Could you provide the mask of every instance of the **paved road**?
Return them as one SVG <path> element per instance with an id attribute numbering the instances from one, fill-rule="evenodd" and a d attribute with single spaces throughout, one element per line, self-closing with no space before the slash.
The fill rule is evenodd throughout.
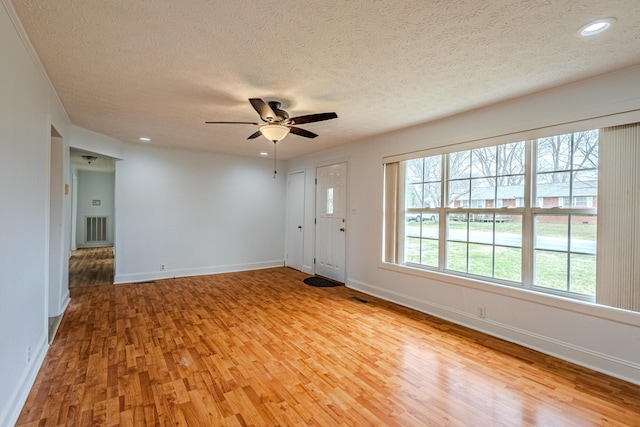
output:
<path id="1" fill-rule="evenodd" d="M 536 249 L 567 251 L 567 239 L 557 237 L 539 236 L 536 242 Z M 496 233 L 496 244 L 508 246 L 521 246 L 522 238 L 520 234 L 506 233 Z M 571 243 L 571 251 L 592 254 L 596 254 L 596 242 L 584 240 L 573 240 Z M 470 241 L 476 243 L 481 243 L 492 244 L 492 233 L 487 231 L 472 231 L 470 234 Z M 451 229 L 449 232 L 449 238 L 453 240 L 466 241 L 466 230 L 462 229 Z M 423 237 L 437 237 L 437 230 L 433 229 L 427 229 L 423 231 L 428 234 Z"/>

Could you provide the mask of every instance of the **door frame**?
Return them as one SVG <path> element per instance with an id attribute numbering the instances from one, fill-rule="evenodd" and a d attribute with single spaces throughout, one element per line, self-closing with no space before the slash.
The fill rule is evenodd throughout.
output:
<path id="1" fill-rule="evenodd" d="M 65 302 L 68 298 L 68 280 L 65 280 L 65 255 L 68 251 L 65 247 L 66 220 L 65 209 L 65 195 L 66 186 L 65 163 L 66 149 L 64 140 L 52 123 L 51 128 L 49 147 L 49 173 L 48 180 L 49 186 L 48 209 L 48 229 L 47 233 L 48 245 L 47 291 L 46 295 L 47 303 L 47 317 L 59 317 L 65 309 Z"/>
<path id="2" fill-rule="evenodd" d="M 348 274 L 349 242 L 348 235 L 349 237 L 350 218 L 350 187 L 349 183 L 350 175 L 350 156 L 337 158 L 320 162 L 314 164 L 314 171 L 313 212 L 313 275 L 317 274 L 316 260 L 317 252 L 317 194 L 317 172 L 318 168 L 335 165 L 345 162 L 347 178 L 345 181 L 345 226 L 346 230 L 345 237 L 344 274 L 345 285 L 347 284 Z"/>

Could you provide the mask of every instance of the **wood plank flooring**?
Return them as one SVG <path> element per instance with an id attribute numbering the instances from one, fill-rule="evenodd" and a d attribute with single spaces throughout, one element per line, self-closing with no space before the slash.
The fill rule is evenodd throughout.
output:
<path id="1" fill-rule="evenodd" d="M 113 284 L 114 278 L 114 256 L 113 247 L 97 247 L 95 248 L 83 248 L 73 251 L 69 261 L 69 288 L 91 286 L 109 284 Z"/>
<path id="2" fill-rule="evenodd" d="M 149 283 L 72 288 L 72 300 L 16 426 L 431 426 L 640 426 L 640 391 L 639 387 L 482 334 L 342 287 L 316 288 L 303 284 L 304 274 L 285 268 L 166 280 Z"/>

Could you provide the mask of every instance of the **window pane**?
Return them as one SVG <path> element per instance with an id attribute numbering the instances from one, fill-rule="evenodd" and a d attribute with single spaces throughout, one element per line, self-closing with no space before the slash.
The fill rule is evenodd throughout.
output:
<path id="1" fill-rule="evenodd" d="M 441 193 L 441 183 L 440 182 L 436 183 L 430 183 L 424 184 L 424 198 L 423 207 L 430 208 L 435 208 L 440 207 Z"/>
<path id="2" fill-rule="evenodd" d="M 449 154 L 449 179 L 469 178 L 471 169 L 471 160 L 470 151 L 463 151 Z"/>
<path id="3" fill-rule="evenodd" d="M 570 254 L 570 290 L 573 292 L 590 295 L 595 295 L 596 285 L 596 257 L 592 255 Z"/>
<path id="4" fill-rule="evenodd" d="M 518 176 L 500 177 L 497 180 L 498 184 L 497 193 L 498 203 L 497 207 L 519 207 L 523 206 L 524 196 L 524 178 L 523 174 Z"/>
<path id="5" fill-rule="evenodd" d="M 574 133 L 574 144 L 573 169 L 597 169 L 598 165 L 598 152 L 599 130 L 592 130 L 590 131 Z"/>
<path id="6" fill-rule="evenodd" d="M 476 208 L 495 207 L 495 185 L 496 181 L 495 178 L 480 178 L 471 180 L 471 207 Z"/>
<path id="7" fill-rule="evenodd" d="M 421 237 L 420 214 L 415 214 L 416 220 L 407 221 L 405 225 L 405 236 L 410 237 Z"/>
<path id="8" fill-rule="evenodd" d="M 467 241 L 467 214 L 449 214 L 448 233 L 447 240 Z"/>
<path id="9" fill-rule="evenodd" d="M 519 175 L 523 176 L 525 168 L 525 145 L 524 140 L 516 143 L 500 145 L 498 149 L 497 176 L 502 176 Z"/>
<path id="10" fill-rule="evenodd" d="M 416 184 L 407 184 L 406 188 L 405 197 L 405 204 L 406 208 L 419 208 L 423 206 L 423 183 L 418 183 Z"/>
<path id="11" fill-rule="evenodd" d="M 439 235 L 439 227 L 438 214 L 436 214 L 425 212 L 422 217 L 423 221 L 422 224 L 422 236 L 424 237 L 438 239 Z"/>
<path id="12" fill-rule="evenodd" d="M 497 175 L 496 166 L 497 146 L 482 148 L 472 150 L 471 159 L 472 168 L 471 173 L 473 177 L 493 177 Z"/>
<path id="13" fill-rule="evenodd" d="M 406 166 L 405 170 L 406 176 L 406 183 L 421 183 L 424 181 L 423 178 L 424 175 L 423 170 L 424 159 L 420 158 L 421 159 L 413 159 L 406 162 Z"/>
<path id="14" fill-rule="evenodd" d="M 571 134 L 562 135 L 539 139 L 537 143 L 537 166 L 536 170 L 539 172 L 554 171 L 565 171 L 570 169 L 571 165 L 570 159 L 571 149 Z"/>
<path id="15" fill-rule="evenodd" d="M 469 273 L 489 277 L 493 277 L 493 246 L 477 244 L 469 244 Z"/>
<path id="16" fill-rule="evenodd" d="M 413 263 L 420 263 L 420 238 L 409 237 L 411 238 L 405 238 L 405 242 L 404 255 L 405 259 L 404 262 Z"/>
<path id="17" fill-rule="evenodd" d="M 518 215 L 496 215 L 495 230 L 495 244 L 506 246 L 522 247 L 522 216 Z"/>
<path id="18" fill-rule="evenodd" d="M 441 155 L 429 157 L 424 159 L 424 182 L 432 182 L 441 181 L 442 177 L 442 157 Z"/>
<path id="19" fill-rule="evenodd" d="M 596 254 L 597 226 L 597 216 L 571 216 L 571 233 L 570 240 L 572 252 L 577 252 L 594 255 Z"/>
<path id="20" fill-rule="evenodd" d="M 493 214 L 471 214 L 475 216 L 474 221 L 469 223 L 469 241 L 477 243 L 493 244 Z"/>
<path id="21" fill-rule="evenodd" d="M 512 248 L 496 246 L 495 251 L 495 277 L 501 279 L 518 282 L 522 282 L 522 268 L 521 266 L 522 258 L 521 248 Z"/>
<path id="22" fill-rule="evenodd" d="M 597 170 L 591 170 L 585 171 L 574 172 L 573 177 L 573 184 L 572 193 L 574 197 L 590 197 L 592 201 L 589 207 L 596 207 L 593 203 L 593 198 L 597 198 L 598 174 Z"/>
<path id="23" fill-rule="evenodd" d="M 438 240 L 424 239 L 423 238 L 422 242 L 421 264 L 428 266 L 434 267 L 438 267 Z"/>
<path id="24" fill-rule="evenodd" d="M 567 172 L 563 173 L 553 173 L 537 174 L 537 181 L 536 193 L 537 197 L 537 207 L 545 208 L 560 207 L 561 205 L 560 199 L 563 197 L 570 197 L 570 184 L 571 174 Z"/>
<path id="25" fill-rule="evenodd" d="M 405 227 L 406 234 L 413 235 L 419 235 L 414 231 L 413 233 L 409 233 L 408 230 L 414 229 L 415 230 L 419 228 L 415 227 L 411 227 L 412 223 L 419 223 L 421 220 L 421 213 L 417 212 L 405 212 L 405 222 L 408 223 Z"/>
<path id="26" fill-rule="evenodd" d="M 468 207 L 470 198 L 470 180 L 456 180 L 449 182 L 449 194 L 448 203 L 450 207 Z"/>
<path id="27" fill-rule="evenodd" d="M 535 250 L 535 270 L 534 285 L 561 290 L 567 290 L 567 253 L 551 252 Z"/>
<path id="28" fill-rule="evenodd" d="M 536 249 L 544 249 L 562 251 L 568 251 L 568 215 L 553 216 L 537 215 L 535 217 L 535 226 L 534 245 Z"/>
<path id="29" fill-rule="evenodd" d="M 468 271 L 467 270 L 467 243 L 451 242 L 447 242 L 447 262 L 446 268 L 452 270 L 464 272 Z"/>

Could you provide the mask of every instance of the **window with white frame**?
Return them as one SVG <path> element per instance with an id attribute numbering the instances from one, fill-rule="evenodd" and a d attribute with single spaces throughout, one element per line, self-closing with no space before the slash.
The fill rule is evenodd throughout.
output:
<path id="1" fill-rule="evenodd" d="M 386 196 L 385 211 L 403 212 L 395 222 L 386 220 L 385 243 L 385 261 L 412 267 L 481 279 L 584 299 L 592 299 L 595 292 L 595 256 L 597 217 L 598 131 L 594 130 L 416 158 L 393 163 L 394 175 L 385 174 L 385 188 L 397 187 L 393 200 Z"/>
<path id="2" fill-rule="evenodd" d="M 538 139 L 533 146 L 535 164 L 534 190 L 537 196 L 538 205 L 532 208 L 534 223 L 534 265 L 532 285 L 553 291 L 566 292 L 594 296 L 596 288 L 596 240 L 597 222 L 596 211 L 593 207 L 593 199 L 597 199 L 598 181 L 598 156 L 599 134 L 598 130 L 592 130 Z"/>
<path id="3" fill-rule="evenodd" d="M 405 213 L 402 253 L 406 263 L 437 268 L 438 264 L 439 244 L 439 209 L 441 202 L 442 172 L 442 160 L 440 156 L 413 159 L 403 163 L 402 169 L 405 183 L 404 189 Z M 418 217 L 420 221 L 410 221 Z"/>

